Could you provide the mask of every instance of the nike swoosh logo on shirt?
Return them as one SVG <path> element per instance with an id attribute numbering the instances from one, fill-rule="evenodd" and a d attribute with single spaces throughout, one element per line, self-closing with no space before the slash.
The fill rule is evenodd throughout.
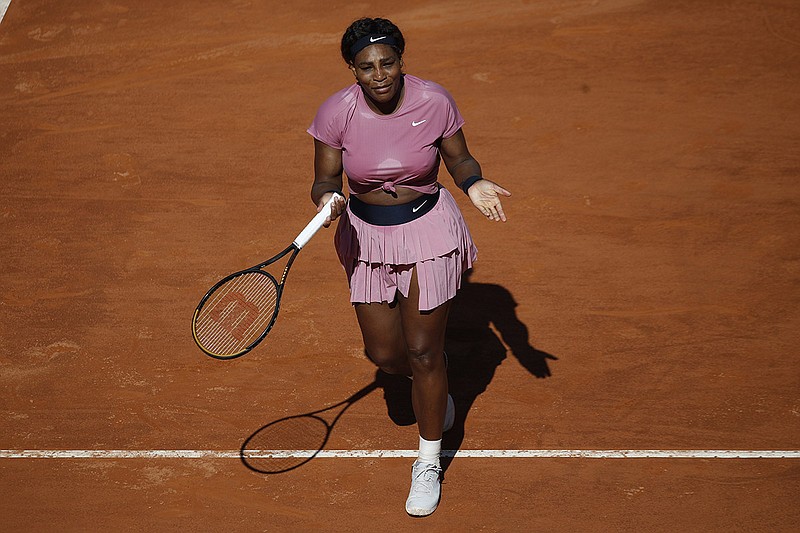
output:
<path id="1" fill-rule="evenodd" d="M 426 199 L 423 203 L 418 206 L 414 208 L 412 208 L 412 212 L 415 213 L 424 206 L 427 202 L 427 200 Z"/>
<path id="2" fill-rule="evenodd" d="M 412 121 L 412 126 L 415 127 L 424 123 L 428 120 L 426 119 L 419 121 Z"/>
<path id="3" fill-rule="evenodd" d="M 370 42 L 373 43 L 381 40 L 386 38 L 386 36 L 382 36 L 376 38 L 370 37 Z"/>

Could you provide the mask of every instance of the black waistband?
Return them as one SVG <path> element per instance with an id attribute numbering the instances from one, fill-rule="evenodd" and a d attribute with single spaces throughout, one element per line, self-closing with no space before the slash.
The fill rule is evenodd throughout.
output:
<path id="1" fill-rule="evenodd" d="M 349 208 L 357 217 L 370 224 L 380 226 L 387 226 L 403 224 L 421 217 L 430 211 L 435 206 L 439 199 L 439 189 L 435 193 L 423 195 L 408 203 L 388 206 L 368 204 L 360 200 L 354 195 L 349 198 Z"/>

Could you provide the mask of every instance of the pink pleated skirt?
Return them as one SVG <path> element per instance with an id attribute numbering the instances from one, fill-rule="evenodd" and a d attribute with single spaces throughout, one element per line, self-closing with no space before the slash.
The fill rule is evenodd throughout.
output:
<path id="1" fill-rule="evenodd" d="M 438 202 L 433 209 L 421 217 L 408 223 L 391 226 L 372 225 L 358 218 L 349 208 L 340 216 L 335 236 L 335 245 L 339 259 L 348 277 L 352 303 L 369 303 L 394 302 L 398 291 L 404 297 L 408 297 L 413 270 L 416 269 L 420 292 L 419 311 L 432 310 L 455 296 L 460 287 L 462 274 L 472 266 L 477 257 L 477 250 L 461 213 L 453 197 L 445 188 L 441 188 Z"/>

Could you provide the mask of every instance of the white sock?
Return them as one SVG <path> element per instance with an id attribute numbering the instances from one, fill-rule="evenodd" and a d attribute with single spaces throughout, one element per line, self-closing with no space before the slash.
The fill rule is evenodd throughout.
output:
<path id="1" fill-rule="evenodd" d="M 435 464 L 438 466 L 440 463 L 439 459 L 440 457 L 442 440 L 440 439 L 432 441 L 427 440 L 420 436 L 419 443 L 419 447 L 418 460 L 423 463 Z"/>

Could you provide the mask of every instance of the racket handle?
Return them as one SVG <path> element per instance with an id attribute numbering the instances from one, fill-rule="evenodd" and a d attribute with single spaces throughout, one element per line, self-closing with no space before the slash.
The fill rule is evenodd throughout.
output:
<path id="1" fill-rule="evenodd" d="M 295 239 L 293 243 L 298 249 L 302 249 L 307 243 L 316 233 L 319 229 L 323 227 L 326 218 L 330 216 L 332 211 L 332 205 L 336 197 L 341 195 L 334 193 L 324 206 L 300 233 Z"/>

